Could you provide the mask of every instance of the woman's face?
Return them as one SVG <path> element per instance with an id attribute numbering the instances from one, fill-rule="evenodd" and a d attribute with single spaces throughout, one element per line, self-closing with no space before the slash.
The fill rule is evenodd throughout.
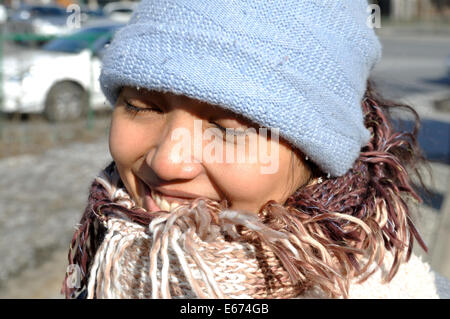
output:
<path id="1" fill-rule="evenodd" d="M 109 140 L 110 151 L 125 186 L 137 205 L 149 211 L 167 210 L 171 204 L 191 200 L 197 197 L 206 197 L 212 200 L 219 201 L 226 199 L 231 209 L 250 211 L 256 213 L 270 199 L 282 204 L 299 187 L 303 185 L 309 180 L 311 172 L 301 157 L 282 141 L 268 133 L 265 137 L 254 124 L 219 107 L 180 95 L 125 87 L 121 92 L 113 112 Z M 250 129 L 244 135 L 239 129 Z"/>

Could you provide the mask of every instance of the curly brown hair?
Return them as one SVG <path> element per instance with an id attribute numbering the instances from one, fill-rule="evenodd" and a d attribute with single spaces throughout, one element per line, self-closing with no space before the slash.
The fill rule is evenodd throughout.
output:
<path id="1" fill-rule="evenodd" d="M 328 179 L 314 163 L 308 162 L 313 173 L 310 184 L 301 187 L 281 206 L 271 200 L 262 207 L 259 213 L 265 218 L 265 223 L 276 229 L 288 229 L 298 237 L 303 239 L 295 245 L 298 250 L 304 253 L 301 259 L 308 260 L 307 264 L 299 265 L 286 249 L 282 258 L 285 268 L 291 271 L 291 278 L 296 282 L 308 277 L 304 284 L 311 286 L 317 284 L 334 297 L 347 296 L 350 279 L 359 276 L 361 283 L 376 271 L 369 268 L 374 260 L 381 266 L 386 249 L 393 254 L 394 260 L 385 280 L 389 281 L 395 276 L 401 263 L 410 259 L 415 238 L 426 253 L 427 247 L 414 225 L 411 210 L 411 199 L 417 203 L 423 203 L 412 183 L 413 174 L 419 179 L 422 188 L 426 190 L 419 168 L 429 165 L 418 144 L 417 138 L 420 125 L 420 117 L 411 106 L 383 98 L 377 91 L 373 82 L 369 78 L 366 92 L 362 102 L 365 125 L 371 133 L 371 139 L 362 149 L 352 168 L 343 176 Z M 400 108 L 410 111 L 415 119 L 415 125 L 412 131 L 394 130 L 392 110 Z M 368 261 L 363 268 L 358 254 L 366 257 Z"/>

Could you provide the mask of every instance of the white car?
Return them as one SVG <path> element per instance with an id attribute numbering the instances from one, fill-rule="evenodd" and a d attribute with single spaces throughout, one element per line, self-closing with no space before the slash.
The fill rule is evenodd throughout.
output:
<path id="1" fill-rule="evenodd" d="M 123 25 L 114 24 L 84 28 L 72 35 L 55 39 L 49 42 L 39 50 L 28 50 L 16 56 L 4 57 L 4 86 L 3 113 L 42 113 L 51 121 L 63 121 L 76 119 L 84 115 L 90 107 L 95 111 L 106 107 L 105 99 L 101 91 L 98 79 L 100 74 L 101 61 L 100 57 L 102 50 L 110 41 L 114 32 Z"/>

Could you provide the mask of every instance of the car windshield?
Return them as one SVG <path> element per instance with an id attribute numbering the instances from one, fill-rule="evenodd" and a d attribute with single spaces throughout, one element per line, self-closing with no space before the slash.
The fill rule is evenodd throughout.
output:
<path id="1" fill-rule="evenodd" d="M 58 38 L 51 41 L 42 47 L 43 50 L 48 51 L 52 51 L 70 53 L 78 53 L 85 49 L 90 49 L 94 42 L 98 39 L 109 32 L 114 29 L 105 27 L 103 28 L 93 28 L 86 30 L 80 31 L 68 36 Z"/>

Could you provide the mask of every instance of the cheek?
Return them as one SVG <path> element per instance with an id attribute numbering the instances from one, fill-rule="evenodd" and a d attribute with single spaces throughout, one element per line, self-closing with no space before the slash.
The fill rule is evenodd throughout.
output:
<path id="1" fill-rule="evenodd" d="M 109 136 L 109 147 L 111 155 L 116 162 L 117 163 L 123 165 L 130 165 L 145 152 L 145 146 L 142 142 L 145 138 L 140 130 L 121 116 L 115 111 L 112 117 L 111 126 Z"/>
<path id="2" fill-rule="evenodd" d="M 268 200 L 274 200 L 278 202 L 282 200 L 282 195 L 280 191 L 285 189 L 284 188 L 283 182 L 278 174 L 260 174 L 260 168 L 246 165 L 241 166 L 237 165 L 232 166 L 223 173 L 220 181 L 219 186 L 226 195 L 227 199 L 230 199 L 232 209 L 241 209 L 251 211 L 256 213 Z"/>
<path id="3" fill-rule="evenodd" d="M 277 169 L 270 174 L 263 174 L 262 171 L 268 171 L 261 168 L 268 165 L 256 164 L 216 164 L 207 168 L 213 177 L 217 185 L 225 195 L 231 202 L 231 209 L 243 209 L 256 212 L 269 200 L 274 200 L 282 204 L 299 187 L 304 184 L 308 177 L 308 172 L 304 165 L 299 165 L 302 163 L 295 163 L 295 172 L 292 171 L 291 159 L 293 154 L 290 148 L 280 143 L 278 150 L 278 156 L 272 160 L 278 160 Z"/>
<path id="4" fill-rule="evenodd" d="M 207 169 L 221 191 L 231 203 L 231 209 L 241 209 L 256 212 L 269 200 L 273 200 L 280 202 L 285 200 L 285 194 L 290 192 L 289 183 L 289 176 L 287 172 L 290 163 L 280 158 L 279 167 L 273 174 L 261 174 L 261 164 L 241 164 L 237 163 L 231 164 L 219 164 L 209 165 Z"/>
<path id="5" fill-rule="evenodd" d="M 259 203 L 258 199 L 263 195 L 261 190 L 264 188 L 264 181 L 260 180 L 258 168 L 253 165 L 243 164 L 224 164 L 218 164 L 208 165 L 206 169 L 220 191 L 229 201 L 232 209 L 239 209 L 253 211 L 257 210 Z"/>

